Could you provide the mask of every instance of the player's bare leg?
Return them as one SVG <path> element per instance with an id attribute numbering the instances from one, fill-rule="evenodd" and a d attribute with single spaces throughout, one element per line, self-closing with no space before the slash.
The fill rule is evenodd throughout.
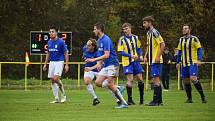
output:
<path id="1" fill-rule="evenodd" d="M 96 94 L 95 93 L 92 82 L 92 79 L 88 77 L 86 77 L 84 78 L 85 84 L 87 87 L 88 92 L 92 95 L 93 99 L 93 104 L 94 106 L 100 103 L 100 101 L 98 99 Z"/>
<path id="2" fill-rule="evenodd" d="M 205 97 L 201 84 L 197 78 L 197 76 L 191 76 L 190 79 L 194 85 L 196 89 L 199 93 L 201 97 L 202 103 L 207 103 L 206 99 L 205 98 Z"/>
<path id="3" fill-rule="evenodd" d="M 144 83 L 142 75 L 142 73 L 136 75 L 138 81 L 138 85 L 140 98 L 140 102 L 139 103 L 140 105 L 143 104 L 144 100 Z"/>
<path id="4" fill-rule="evenodd" d="M 128 105 L 135 105 L 135 103 L 132 98 L 132 91 L 133 83 L 134 77 L 133 79 L 133 74 L 128 74 L 126 75 L 127 79 L 126 90 L 127 90 L 128 102 L 127 100 Z"/>

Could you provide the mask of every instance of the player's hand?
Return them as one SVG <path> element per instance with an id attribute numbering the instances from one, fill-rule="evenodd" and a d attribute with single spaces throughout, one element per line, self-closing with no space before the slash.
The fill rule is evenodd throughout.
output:
<path id="1" fill-rule="evenodd" d="M 147 63 L 147 57 L 144 56 L 144 60 L 143 58 L 144 64 Z"/>
<path id="2" fill-rule="evenodd" d="M 197 66 L 201 66 L 199 65 L 204 64 L 199 60 L 194 64 L 197 64 Z"/>
<path id="3" fill-rule="evenodd" d="M 140 61 L 144 61 L 143 56 L 141 56 L 139 57 Z"/>
<path id="4" fill-rule="evenodd" d="M 66 74 L 69 70 L 69 67 L 67 63 L 65 66 L 65 72 Z"/>
<path id="5" fill-rule="evenodd" d="M 136 55 L 133 55 L 130 57 L 136 60 L 140 58 Z"/>
<path id="6" fill-rule="evenodd" d="M 179 70 L 180 68 L 180 64 L 176 64 L 176 69 Z"/>
<path id="7" fill-rule="evenodd" d="M 46 63 L 43 67 L 43 71 L 47 71 L 47 66 Z"/>
<path id="8" fill-rule="evenodd" d="M 160 63 L 160 57 L 156 57 L 156 63 Z"/>
<path id="9" fill-rule="evenodd" d="M 91 71 L 91 68 L 90 67 L 86 67 L 84 68 L 85 72 L 87 72 Z"/>
<path id="10" fill-rule="evenodd" d="M 89 58 L 85 60 L 86 63 L 90 62 L 94 62 L 96 60 L 93 58 Z"/>

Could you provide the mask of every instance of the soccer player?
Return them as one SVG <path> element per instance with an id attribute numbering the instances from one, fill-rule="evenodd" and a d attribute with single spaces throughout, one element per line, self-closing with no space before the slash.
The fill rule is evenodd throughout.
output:
<path id="1" fill-rule="evenodd" d="M 93 99 L 93 106 L 94 106 L 100 103 L 100 101 L 99 101 L 97 96 L 94 91 L 92 82 L 94 78 L 98 76 L 98 73 L 101 69 L 102 65 L 102 61 L 99 61 L 95 62 L 89 62 L 85 64 L 84 80 L 87 87 L 88 92 L 92 95 Z M 87 43 L 83 48 L 83 56 L 84 60 L 88 59 L 89 58 L 96 58 L 100 56 L 99 52 L 98 51 L 97 43 L 95 39 L 90 38 Z M 110 89 L 109 91 L 111 94 L 116 100 L 117 104 L 121 103 L 120 102 L 115 96 Z M 120 88 L 119 86 L 118 88 Z"/>
<path id="2" fill-rule="evenodd" d="M 163 61 L 162 55 L 165 47 L 165 44 L 163 39 L 158 31 L 153 27 L 153 23 L 154 19 L 152 16 L 147 16 L 143 18 L 143 27 L 148 31 L 147 34 L 147 51 L 145 54 L 144 58 L 144 62 L 148 61 L 147 60 L 147 54 L 149 55 L 148 62 L 149 62 L 150 70 L 150 75 L 153 80 L 154 86 L 154 93 L 153 100 L 147 104 L 149 105 L 147 106 L 157 106 L 162 105 L 162 89 L 160 81 L 161 72 L 162 68 L 161 70 L 162 65 L 161 64 Z"/>
<path id="3" fill-rule="evenodd" d="M 68 63 L 69 58 L 68 55 L 68 51 L 67 47 L 65 43 L 62 39 L 57 36 L 57 31 L 59 30 L 55 27 L 51 27 L 50 30 L 50 39 L 48 42 L 48 52 L 46 55 L 45 63 L 43 67 L 43 70 L 46 71 L 47 69 L 47 65 L 48 61 L 50 61 L 49 66 L 48 73 L 48 77 L 51 79 L 52 83 L 52 87 L 54 98 L 55 98 L 54 101 L 50 102 L 51 103 L 58 103 L 59 101 L 63 103 L 66 101 L 66 97 L 62 81 L 61 80 L 61 75 L 63 70 L 64 64 L 64 57 L 65 59 L 65 72 L 68 72 L 69 68 Z M 59 100 L 58 92 L 58 88 L 59 88 L 62 94 L 61 95 L 61 100 Z"/>
<path id="4" fill-rule="evenodd" d="M 143 104 L 144 86 L 143 77 L 142 79 L 142 74 L 144 71 L 140 63 L 140 61 L 143 61 L 142 51 L 141 44 L 137 36 L 131 33 L 131 24 L 129 23 L 125 23 L 122 25 L 122 29 L 124 33 L 124 35 L 120 37 L 118 44 L 118 49 L 120 56 L 122 56 L 123 74 L 126 75 L 127 79 L 126 90 L 127 88 L 128 102 L 127 100 L 128 105 L 134 105 L 135 103 L 132 98 L 132 88 L 133 84 L 134 76 L 136 76 L 138 81 L 138 85 L 140 97 L 140 101 L 139 104 Z"/>
<path id="5" fill-rule="evenodd" d="M 119 70 L 119 64 L 116 53 L 115 54 L 114 46 L 110 38 L 105 34 L 104 33 L 104 25 L 100 23 L 96 23 L 94 26 L 94 30 L 93 31 L 96 36 L 98 36 L 98 42 L 97 40 L 98 50 L 101 56 L 100 57 L 87 59 L 84 61 L 89 62 L 93 62 L 97 61 L 102 60 L 104 64 L 103 67 L 99 73 L 98 77 L 96 80 L 96 85 L 99 87 L 108 87 L 108 89 L 110 89 L 121 102 L 121 104 L 115 108 L 128 108 L 128 106 L 126 102 L 115 84 L 116 77 L 118 76 Z"/>
<path id="6" fill-rule="evenodd" d="M 93 99 L 93 104 L 94 106 L 100 103 L 100 102 L 97 97 L 93 88 L 92 80 L 98 75 L 99 69 L 101 66 L 102 65 L 100 61 L 96 61 L 98 62 L 89 62 L 85 64 L 84 80 L 87 87 L 88 92 L 92 95 Z M 83 48 L 83 57 L 85 61 L 88 58 L 95 58 L 100 56 L 100 55 L 98 51 L 97 43 L 95 39 L 92 39 L 90 38 L 87 43 Z"/>
<path id="7" fill-rule="evenodd" d="M 182 64 L 182 76 L 184 83 L 187 96 L 188 99 L 187 99 L 185 103 L 193 103 L 192 98 L 192 91 L 190 82 L 191 80 L 197 90 L 201 96 L 202 103 L 207 103 L 201 84 L 197 78 L 198 72 L 198 65 L 201 64 L 202 56 L 202 48 L 199 40 L 197 37 L 190 34 L 191 29 L 189 25 L 188 24 L 184 24 L 183 29 L 183 38 L 182 36 L 179 40 L 178 49 L 178 55 L 176 68 L 179 69 L 180 69 L 180 61 Z"/>

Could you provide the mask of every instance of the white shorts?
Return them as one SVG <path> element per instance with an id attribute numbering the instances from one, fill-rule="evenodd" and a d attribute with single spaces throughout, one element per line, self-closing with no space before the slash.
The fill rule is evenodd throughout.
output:
<path id="1" fill-rule="evenodd" d="M 56 75 L 60 76 L 61 77 L 63 69 L 64 63 L 64 61 L 50 61 L 48 73 L 48 78 L 52 78 Z"/>
<path id="2" fill-rule="evenodd" d="M 96 77 L 98 76 L 98 72 L 90 71 L 86 72 L 84 72 L 84 78 L 88 77 L 92 80 Z"/>
<path id="3" fill-rule="evenodd" d="M 110 66 L 109 66 L 102 68 L 98 75 L 101 76 L 111 77 L 115 77 L 119 76 L 119 66 L 112 65 Z"/>

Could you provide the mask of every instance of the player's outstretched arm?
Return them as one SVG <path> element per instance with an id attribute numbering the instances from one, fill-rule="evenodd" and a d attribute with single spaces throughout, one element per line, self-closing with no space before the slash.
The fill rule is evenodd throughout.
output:
<path id="1" fill-rule="evenodd" d="M 108 58 L 109 58 L 110 54 L 110 51 L 104 51 L 104 55 L 101 56 L 96 58 L 90 58 L 85 60 L 85 62 L 89 62 L 102 61 Z"/>
<path id="2" fill-rule="evenodd" d="M 69 70 L 69 64 L 68 66 L 69 58 L 68 51 L 66 51 L 65 54 L 65 72 L 67 73 Z"/>
<path id="3" fill-rule="evenodd" d="M 43 70 L 46 71 L 47 69 L 47 65 L 49 58 L 49 53 L 46 54 L 45 63 L 43 67 Z"/>

